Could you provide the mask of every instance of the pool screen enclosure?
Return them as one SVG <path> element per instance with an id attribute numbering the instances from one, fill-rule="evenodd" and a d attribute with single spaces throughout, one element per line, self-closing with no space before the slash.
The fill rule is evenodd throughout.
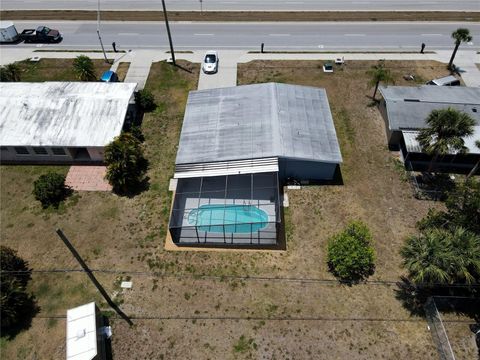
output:
<path id="1" fill-rule="evenodd" d="M 254 245 L 263 246 L 276 245 L 281 221 L 279 198 L 279 189 L 278 172 L 184 178 L 178 179 L 170 221 L 169 230 L 173 241 L 178 245 L 191 245 L 206 244 L 223 246 L 227 245 L 240 246 L 250 246 Z"/>

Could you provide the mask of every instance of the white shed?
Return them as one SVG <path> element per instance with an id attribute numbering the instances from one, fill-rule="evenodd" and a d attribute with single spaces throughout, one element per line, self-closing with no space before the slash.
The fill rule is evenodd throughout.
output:
<path id="1" fill-rule="evenodd" d="M 71 309 L 67 310 L 66 349 L 66 360 L 105 360 L 105 350 L 104 337 L 101 331 L 102 322 L 101 321 L 101 316 L 94 302 L 93 302 Z"/>

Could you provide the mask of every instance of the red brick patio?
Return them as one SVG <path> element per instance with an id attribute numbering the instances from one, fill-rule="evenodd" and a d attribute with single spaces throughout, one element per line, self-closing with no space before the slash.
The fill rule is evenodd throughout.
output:
<path id="1" fill-rule="evenodd" d="M 66 185 L 70 186 L 73 189 L 79 191 L 110 191 L 113 189 L 104 178 L 106 173 L 106 166 L 71 166 L 67 175 L 66 180 Z"/>

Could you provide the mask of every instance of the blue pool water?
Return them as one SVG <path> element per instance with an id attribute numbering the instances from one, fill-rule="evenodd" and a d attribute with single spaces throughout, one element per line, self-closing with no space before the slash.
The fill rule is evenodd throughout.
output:
<path id="1" fill-rule="evenodd" d="M 188 215 L 188 220 L 189 224 L 198 226 L 198 230 L 207 232 L 230 233 L 248 233 L 260 230 L 267 226 L 268 220 L 268 216 L 266 212 L 253 205 L 233 205 L 205 204 L 196 209 L 190 211 Z"/>

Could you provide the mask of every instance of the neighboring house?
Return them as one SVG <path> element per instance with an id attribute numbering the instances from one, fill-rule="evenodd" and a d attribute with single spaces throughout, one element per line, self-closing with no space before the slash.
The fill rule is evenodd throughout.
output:
<path id="1" fill-rule="evenodd" d="M 439 158 L 434 171 L 454 172 L 465 173 L 471 170 L 480 157 L 480 151 L 475 145 L 475 140 L 480 140 L 480 88 L 464 87 L 430 86 L 429 85 L 417 87 L 392 86 L 379 88 L 383 98 L 379 106 L 380 110 L 385 121 L 387 140 L 390 149 L 400 150 L 406 165 L 415 170 L 427 170 L 432 158 L 423 152 L 416 138 L 420 130 L 427 127 L 426 120 L 432 110 L 451 107 L 468 114 L 476 121 L 473 135 L 464 139 L 465 145 L 468 149 L 468 153 L 464 155 L 452 153 Z"/>
<path id="2" fill-rule="evenodd" d="M 41 82 L 37 83 L 17 82 L 5 82 L 0 84 L 0 162 L 5 163 L 37 163 L 42 164 L 103 162 L 104 147 L 120 134 L 126 120 L 131 114 L 130 104 L 136 84 L 132 83 L 72 82 Z"/>
<path id="3" fill-rule="evenodd" d="M 290 177 L 302 182 L 332 180 L 342 159 L 325 89 L 273 83 L 267 83 L 196 91 L 190 92 L 188 100 L 177 154 L 175 176 L 177 183 L 169 227 L 171 236 L 174 242 L 181 245 L 275 245 L 281 231 L 280 188 Z"/>
<path id="4" fill-rule="evenodd" d="M 111 336 L 111 327 L 104 327 L 102 315 L 94 302 L 93 302 L 71 309 L 67 310 L 66 341 L 66 360 L 106 360 L 105 340 Z"/>

